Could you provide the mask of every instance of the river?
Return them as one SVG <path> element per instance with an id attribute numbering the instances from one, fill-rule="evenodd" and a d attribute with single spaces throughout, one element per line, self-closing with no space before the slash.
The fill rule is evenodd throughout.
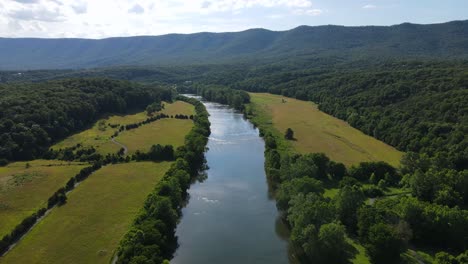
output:
<path id="1" fill-rule="evenodd" d="M 210 115 L 211 128 L 212 132 L 208 142 L 208 149 L 206 156 L 209 168 L 206 172 L 207 176 L 205 180 L 194 183 L 189 190 L 190 199 L 186 207 L 182 210 L 183 215 L 176 231 L 178 238 L 179 245 L 171 264 L 197 264 L 218 263 L 231 264 L 266 263 L 270 264 L 288 263 L 288 243 L 280 234 L 281 228 L 278 219 L 279 215 L 274 202 L 269 196 L 267 180 L 264 170 L 264 143 L 257 129 L 240 114 L 226 106 L 209 102 L 204 103 Z"/>

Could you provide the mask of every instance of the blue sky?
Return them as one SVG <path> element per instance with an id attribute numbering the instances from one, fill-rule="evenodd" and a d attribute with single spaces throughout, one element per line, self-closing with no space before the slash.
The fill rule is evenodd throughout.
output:
<path id="1" fill-rule="evenodd" d="M 158 35 L 170 33 L 218 32 L 239 31 L 251 28 L 265 28 L 273 30 L 286 30 L 302 25 L 322 25 L 329 24 L 353 26 L 370 25 L 392 25 L 407 22 L 426 24 L 468 19 L 468 0 L 326 0 L 157 0 L 0 0 L 0 37 L 66 37 L 101 38 L 119 36 L 148 35 Z"/>

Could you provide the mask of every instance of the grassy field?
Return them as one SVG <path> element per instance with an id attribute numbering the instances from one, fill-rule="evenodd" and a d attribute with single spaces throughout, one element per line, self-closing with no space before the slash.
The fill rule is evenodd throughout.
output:
<path id="1" fill-rule="evenodd" d="M 169 119 L 164 119 L 139 127 L 141 128 L 130 130 L 120 134 L 120 135 L 114 139 L 128 147 L 128 154 L 133 154 L 137 150 L 145 152 L 149 150 L 152 145 L 157 144 L 165 145 L 169 144 L 174 146 L 176 148 L 183 145 L 185 137 L 191 129 L 193 125 L 193 120 Z"/>
<path id="2" fill-rule="evenodd" d="M 80 170 L 88 165 L 76 163 L 70 163 L 62 161 L 37 160 L 28 162 L 18 162 L 12 163 L 5 167 L 0 167 L 0 238 L 8 233 L 25 218 L 35 212 L 39 209 L 47 206 L 47 200 L 55 191 L 64 186 L 69 179 L 77 174 Z"/>
<path id="3" fill-rule="evenodd" d="M 0 261 L 4 263 L 110 263 L 113 253 L 122 237 L 127 231 L 147 196 L 169 168 L 171 163 L 162 163 L 140 162 L 106 166 L 92 175 L 77 188 L 69 194 L 68 202 L 64 206 L 56 208 L 27 235 L 19 244 Z"/>
<path id="4" fill-rule="evenodd" d="M 318 110 L 317 105 L 312 103 L 270 94 L 256 93 L 251 93 L 251 104 L 257 117 L 253 121 L 261 122 L 274 127 L 281 136 L 287 128 L 293 128 L 295 140 L 282 143 L 284 148 L 292 148 L 299 153 L 323 152 L 333 160 L 341 162 L 348 166 L 364 161 L 385 161 L 397 167 L 403 153 L 388 145 L 372 137 L 366 135 L 343 121 L 329 115 Z"/>
<path id="5" fill-rule="evenodd" d="M 195 111 L 194 106 L 185 102 L 179 101 L 177 101 L 171 104 L 164 103 L 164 108 L 161 112 L 168 115 L 174 115 L 178 114 L 189 115 L 194 115 Z"/>
<path id="6" fill-rule="evenodd" d="M 121 116 L 114 115 L 101 119 L 97 122 L 89 129 L 73 135 L 54 145 L 51 149 L 61 149 L 74 146 L 79 143 L 86 147 L 94 146 L 99 154 L 117 153 L 121 148 L 109 140 L 111 137 L 119 128 L 112 128 L 111 125 L 124 125 L 136 123 L 146 120 L 148 117 L 145 111 L 133 114 Z M 194 107 L 186 102 L 177 101 L 171 104 L 164 103 L 165 108 L 160 112 L 170 115 L 182 114 L 186 115 L 190 115 L 194 114 Z M 161 129 L 144 128 L 147 126 L 152 126 L 160 121 L 155 122 L 141 127 L 135 130 L 127 131 L 120 134 L 132 133 L 137 130 L 141 129 L 145 129 L 144 136 L 146 140 L 152 136 L 145 133 L 160 132 Z M 183 129 L 189 125 L 184 126 L 179 124 L 178 120 L 173 124 L 182 130 L 181 134 L 189 131 Z M 125 140 L 142 142 L 144 140 L 136 139 L 131 136 L 124 136 Z M 176 133 L 174 142 L 179 142 L 179 138 L 177 136 L 181 133 Z M 136 150 L 130 144 L 129 149 Z M 157 143 L 163 142 L 160 139 Z M 173 125 L 171 124 L 165 123 L 165 125 Z M 141 136 L 140 132 L 137 136 Z M 171 144 L 170 142 L 165 144 Z"/>

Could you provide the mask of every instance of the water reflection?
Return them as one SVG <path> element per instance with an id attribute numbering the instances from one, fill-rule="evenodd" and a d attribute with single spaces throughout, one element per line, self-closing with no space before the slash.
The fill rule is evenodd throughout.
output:
<path id="1" fill-rule="evenodd" d="M 178 237 L 179 247 L 174 258 L 171 263 L 175 264 L 220 263 L 288 263 L 288 252 L 287 233 L 284 233 L 275 204 L 271 198 L 264 170 L 264 142 L 258 135 L 258 130 L 240 114 L 227 107 L 218 104 L 205 102 L 210 118 L 212 134 L 209 139 L 206 156 L 209 168 L 203 181 L 196 182 L 189 190 L 190 198 L 188 205 L 183 209 L 183 216 L 176 232 Z"/>

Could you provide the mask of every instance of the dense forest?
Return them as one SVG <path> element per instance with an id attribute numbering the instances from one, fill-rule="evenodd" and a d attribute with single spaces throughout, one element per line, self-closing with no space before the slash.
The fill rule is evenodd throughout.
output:
<path id="1" fill-rule="evenodd" d="M 441 63 L 399 62 L 375 68 L 372 67 L 354 70 L 287 72 L 245 79 L 231 86 L 249 91 L 274 93 L 318 103 L 321 110 L 346 121 L 358 129 L 403 151 L 426 153 L 431 156 L 448 156 L 448 160 L 440 166 L 463 170 L 468 162 L 468 141 L 465 136 L 467 132 L 468 94 L 468 65 L 464 63 Z"/>
<path id="2" fill-rule="evenodd" d="M 409 256 L 403 255 L 410 245 L 433 249 L 441 252 L 436 255 L 436 259 L 448 256 L 452 258 L 454 263 L 465 263 L 468 252 L 464 252 L 468 244 L 468 234 L 465 227 L 468 223 L 468 211 L 446 205 L 454 197 L 449 193 L 445 193 L 442 204 L 425 202 L 416 195 L 413 197 L 403 196 L 399 198 L 377 199 L 371 206 L 366 202 L 367 198 L 383 197 L 383 189 L 394 186 L 401 186 L 402 173 L 384 162 L 365 162 L 347 169 L 343 164 L 332 161 L 324 154 L 316 153 L 303 155 L 280 153 L 276 148 L 276 138 L 271 134 L 263 132 L 266 143 L 266 170 L 271 183 L 275 185 L 278 208 L 284 212 L 286 220 L 291 229 L 291 241 L 300 252 L 304 263 L 312 261 L 319 263 L 347 263 L 357 253 L 346 237 L 355 237 L 364 247 L 372 263 L 399 263 Z M 325 187 L 339 185 L 339 190 L 334 199 L 324 196 Z M 459 183 L 458 187 L 464 189 L 466 198 L 467 174 L 453 175 Z M 416 188 L 424 188 L 424 185 L 416 183 Z M 443 251 L 451 251 L 454 256 Z M 401 170 L 407 169 L 404 165 Z"/>
<path id="3" fill-rule="evenodd" d="M 94 123 L 104 113 L 125 113 L 129 110 L 137 108 L 143 109 L 155 101 L 172 99 L 172 92 L 168 89 L 157 87 L 140 85 L 128 82 L 105 79 L 72 79 L 58 81 L 43 82 L 34 84 L 26 83 L 5 84 L 0 86 L 0 91 L 2 95 L 0 99 L 0 160 L 4 163 L 9 160 L 28 160 L 42 157 L 52 143 L 73 133 L 84 129 Z"/>
<path id="4" fill-rule="evenodd" d="M 246 93 L 242 91 L 230 89 L 223 86 L 215 85 L 204 85 L 199 84 L 195 85 L 184 86 L 179 89 L 180 92 L 197 94 L 201 96 L 206 100 L 216 102 L 223 104 L 228 105 L 235 109 L 240 111 L 244 110 L 244 105 L 250 102 L 250 96 Z"/>
<path id="5" fill-rule="evenodd" d="M 259 92 L 268 92 L 316 102 L 321 110 L 346 121 L 354 127 L 407 153 L 402 161 L 401 173 L 406 176 L 403 183 L 411 187 L 415 196 L 422 200 L 450 206 L 458 205 L 466 208 L 468 183 L 467 175 L 468 163 L 468 114 L 468 64 L 461 62 L 393 62 L 369 67 L 358 66 L 354 69 L 329 71 L 315 70 L 299 72 L 286 72 L 245 79 L 233 85 L 235 88 Z"/>

